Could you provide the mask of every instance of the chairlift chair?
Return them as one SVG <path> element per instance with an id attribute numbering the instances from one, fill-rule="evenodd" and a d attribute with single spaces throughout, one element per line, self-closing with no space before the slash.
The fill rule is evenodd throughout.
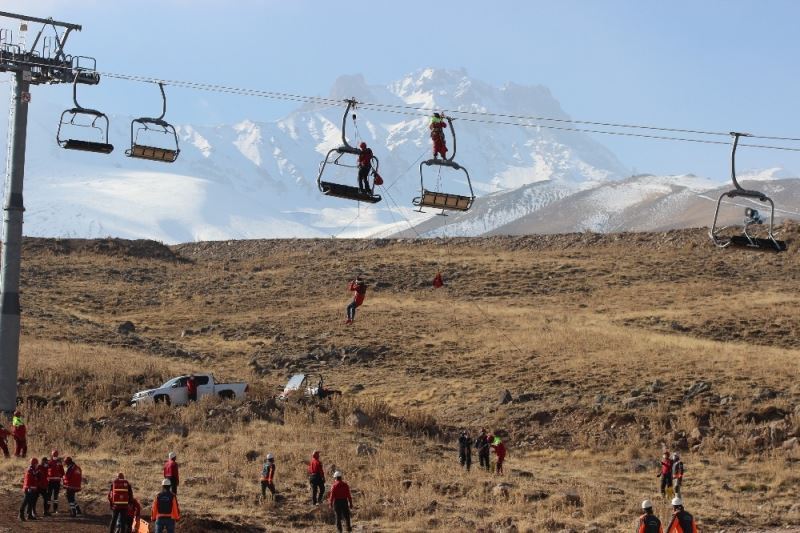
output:
<path id="1" fill-rule="evenodd" d="M 105 114 L 99 111 L 82 107 L 77 100 L 77 84 L 81 73 L 77 70 L 73 83 L 73 96 L 74 108 L 66 110 L 61 114 L 57 135 L 57 144 L 65 149 L 82 151 L 105 154 L 110 154 L 114 148 L 109 142 L 108 136 L 109 128 L 109 119 Z M 91 128 L 100 132 L 98 137 L 100 141 L 95 140 L 75 139 L 68 136 L 62 131 L 65 126 L 69 126 L 70 132 L 76 131 L 71 127 Z M 81 122 L 80 118 L 88 118 L 90 122 Z"/>
<path id="2" fill-rule="evenodd" d="M 421 162 L 419 167 L 421 190 L 420 196 L 413 199 L 412 203 L 419 208 L 418 212 L 422 212 L 423 207 L 443 209 L 440 215 L 446 216 L 445 211 L 449 210 L 466 212 L 471 208 L 475 198 L 469 174 L 466 168 L 460 165 L 454 160 L 457 148 L 455 131 L 451 117 L 445 117 L 449 126 L 452 138 L 452 152 L 449 158 L 433 158 Z M 438 167 L 440 172 L 443 167 L 464 172 L 469 189 L 469 196 L 430 190 L 425 187 L 424 167 L 432 167 Z"/>
<path id="3" fill-rule="evenodd" d="M 730 132 L 733 139 L 731 155 L 731 178 L 735 188 L 720 195 L 716 205 L 715 213 L 709 236 L 717 247 L 724 248 L 731 246 L 757 250 L 779 252 L 786 251 L 787 247 L 785 241 L 777 240 L 773 234 L 775 206 L 773 200 L 764 193 L 759 191 L 745 189 L 738 184 L 735 167 L 735 156 L 740 137 L 746 137 L 751 135 L 746 133 Z M 722 200 L 727 197 L 732 198 L 740 197 L 769 204 L 770 212 L 767 235 L 766 237 L 758 237 L 751 234 L 749 230 L 753 225 L 759 225 L 765 222 L 758 210 L 749 207 L 745 209 L 745 216 L 742 235 L 724 236 L 720 233 L 726 228 L 717 226 L 718 217 Z"/>
<path id="4" fill-rule="evenodd" d="M 361 150 L 349 144 L 346 133 L 347 119 L 351 109 L 355 109 L 357 102 L 353 99 L 346 100 L 347 106 L 343 115 L 341 134 L 342 144 L 328 151 L 324 160 L 320 163 L 317 180 L 318 188 L 324 195 L 374 204 L 382 200 L 381 196 L 374 193 L 374 183 L 371 190 L 365 191 L 353 186 L 322 180 L 326 168 L 329 164 L 349 168 L 357 168 L 357 165 L 346 163 L 350 156 L 359 157 Z M 378 173 L 379 160 L 373 155 L 371 162 L 372 166 L 371 174 L 374 178 Z M 353 113 L 353 121 L 355 122 L 357 116 Z"/>
<path id="5" fill-rule="evenodd" d="M 180 152 L 177 133 L 174 127 L 163 119 L 166 113 L 166 98 L 163 84 L 159 83 L 162 99 L 162 114 L 156 118 L 141 117 L 131 121 L 131 147 L 125 152 L 128 157 L 168 163 L 176 162 Z M 168 140 L 168 147 L 156 146 L 140 141 L 140 135 L 147 134 L 148 139 L 151 133 L 165 136 Z"/>

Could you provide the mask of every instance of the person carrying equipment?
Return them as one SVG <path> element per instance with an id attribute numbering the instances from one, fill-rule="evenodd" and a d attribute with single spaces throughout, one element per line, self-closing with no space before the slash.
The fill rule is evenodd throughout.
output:
<path id="1" fill-rule="evenodd" d="M 682 498 L 675 496 L 671 503 L 673 507 L 673 516 L 667 529 L 667 533 L 698 533 L 697 525 L 692 515 L 684 510 Z"/>
<path id="2" fill-rule="evenodd" d="M 351 521 L 351 510 L 353 506 L 349 485 L 343 481 L 343 474 L 337 470 L 334 474 L 334 482 L 329 495 L 329 505 L 336 515 L 336 525 L 338 533 L 342 533 L 342 520 L 344 520 L 348 532 L 352 532 Z"/>
<path id="3" fill-rule="evenodd" d="M 491 442 L 487 433 L 486 429 L 481 429 L 481 434 L 475 439 L 475 448 L 477 452 L 481 469 L 484 468 L 488 471 L 491 471 L 490 458 L 490 446 Z"/>
<path id="4" fill-rule="evenodd" d="M 503 474 L 503 463 L 507 452 L 504 445 L 499 437 L 493 437 L 490 435 L 489 437 L 492 443 L 491 446 L 494 450 L 497 457 L 496 468 L 496 472 L 499 476 Z"/>
<path id="5" fill-rule="evenodd" d="M 661 478 L 660 486 L 660 490 L 662 497 L 667 497 L 667 491 L 672 488 L 672 473 L 673 463 L 670 457 L 670 454 L 668 450 L 664 450 L 663 456 L 660 463 L 661 465 L 660 471 L 656 476 Z"/>
<path id="6" fill-rule="evenodd" d="M 51 453 L 51 457 L 48 463 L 48 493 L 49 500 L 52 506 L 52 513 L 58 513 L 58 500 L 62 479 L 65 473 L 58 451 L 54 449 Z"/>
<path id="7" fill-rule="evenodd" d="M 444 115 L 437 112 L 435 112 L 429 123 L 430 134 L 433 144 L 433 158 L 438 160 L 438 154 L 445 160 L 447 151 L 445 135 L 443 130 L 447 127 Z"/>
<path id="8" fill-rule="evenodd" d="M 191 373 L 187 379 L 187 386 L 188 402 L 197 402 L 197 382 L 195 376 Z"/>
<path id="9" fill-rule="evenodd" d="M 360 152 L 358 158 L 358 187 L 360 192 L 372 194 L 371 188 L 369 184 L 369 174 L 372 169 L 372 163 L 373 153 L 371 149 L 367 147 L 366 142 L 361 142 L 359 146 L 360 148 Z"/>
<path id="10" fill-rule="evenodd" d="M 320 460 L 320 452 L 316 449 L 313 454 L 307 470 L 312 493 L 312 505 L 316 505 L 323 502 L 323 497 L 325 489 L 324 485 L 325 479 L 323 466 Z"/>
<path id="11" fill-rule="evenodd" d="M 40 496 L 43 502 L 43 516 L 50 516 L 50 504 L 48 476 L 49 462 L 47 457 L 43 457 L 39 465 L 37 475 L 37 486 L 38 490 L 37 501 Z M 35 511 L 36 502 L 34 502 L 34 515 Z"/>
<path id="12" fill-rule="evenodd" d="M 128 533 L 135 533 L 139 531 L 140 527 L 141 512 L 142 510 L 140 502 L 133 496 L 128 506 L 128 527 L 129 525 Z M 134 488 L 131 486 L 132 490 Z"/>
<path id="13" fill-rule="evenodd" d="M 76 493 L 81 491 L 82 476 L 82 472 L 79 466 L 75 463 L 71 457 L 66 457 L 64 463 L 66 467 L 62 482 L 66 493 L 66 496 L 70 509 L 71 516 L 75 517 L 82 514 L 80 507 L 76 501 Z"/>
<path id="14" fill-rule="evenodd" d="M 170 480 L 170 489 L 173 494 L 177 494 L 177 491 L 179 483 L 179 470 L 175 452 L 170 452 L 168 455 L 168 459 L 164 466 L 163 473 L 163 477 Z"/>
<path id="15" fill-rule="evenodd" d="M 463 430 L 458 440 L 459 450 L 459 459 L 460 465 L 469 471 L 471 466 L 472 448 L 471 450 L 472 441 L 467 431 Z"/>
<path id="16" fill-rule="evenodd" d="M 112 518 L 109 527 L 109 533 L 114 533 L 114 529 L 118 519 L 121 524 L 121 530 L 126 531 L 131 527 L 128 519 L 129 513 L 129 506 L 133 499 L 133 489 L 129 482 L 125 479 L 124 475 L 121 471 L 111 483 L 111 487 L 107 496 L 112 512 Z"/>
<path id="17" fill-rule="evenodd" d="M 14 455 L 17 457 L 26 457 L 27 451 L 27 428 L 19 410 L 14 412 L 12 420 L 12 433 L 15 443 L 15 450 Z"/>
<path id="18" fill-rule="evenodd" d="M 649 500 L 644 500 L 641 505 L 644 514 L 640 515 L 637 533 L 663 533 L 663 529 L 660 520 L 654 515 L 652 502 Z"/>
<path id="19" fill-rule="evenodd" d="M 262 501 L 266 496 L 266 491 L 268 488 L 274 500 L 275 492 L 274 482 L 275 466 L 273 454 L 269 453 L 266 457 L 267 461 L 263 466 L 261 474 L 261 493 Z"/>
<path id="20" fill-rule="evenodd" d="M 175 523 L 180 519 L 180 513 L 176 494 L 171 489 L 171 483 L 170 479 L 166 478 L 162 482 L 162 491 L 157 494 L 153 501 L 151 511 L 151 520 L 155 522 L 155 532 L 162 533 L 165 529 L 167 533 L 175 533 Z"/>
<path id="21" fill-rule="evenodd" d="M 35 512 L 35 504 L 38 494 L 38 459 L 34 457 L 30 461 L 30 465 L 26 470 L 24 475 L 22 488 L 24 496 L 22 504 L 19 511 L 19 520 L 24 522 L 26 518 L 30 520 L 36 519 Z"/>
<path id="22" fill-rule="evenodd" d="M 355 280 L 351 281 L 349 285 L 349 290 L 354 293 L 353 296 L 353 300 L 346 308 L 346 314 L 347 318 L 345 324 L 352 324 L 354 321 L 356 312 L 356 308 L 363 304 L 365 297 L 367 288 L 364 280 L 358 275 Z"/>
<path id="23" fill-rule="evenodd" d="M 678 452 L 674 452 L 672 458 L 672 476 L 674 493 L 676 497 L 681 498 L 682 481 L 684 476 L 684 465 Z"/>
<path id="24" fill-rule="evenodd" d="M 4 457 L 9 458 L 10 456 L 7 443 L 7 438 L 13 434 L 7 430 L 1 423 L 0 425 L 0 450 L 2 450 Z"/>

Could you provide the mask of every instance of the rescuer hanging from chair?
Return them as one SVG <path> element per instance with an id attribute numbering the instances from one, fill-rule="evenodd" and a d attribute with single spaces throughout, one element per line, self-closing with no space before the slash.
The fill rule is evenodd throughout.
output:
<path id="1" fill-rule="evenodd" d="M 447 158 L 447 150 L 445 134 L 443 130 L 448 126 L 442 113 L 435 112 L 432 118 L 431 116 L 429 127 L 433 146 L 433 158 L 437 159 L 440 154 L 443 160 Z"/>

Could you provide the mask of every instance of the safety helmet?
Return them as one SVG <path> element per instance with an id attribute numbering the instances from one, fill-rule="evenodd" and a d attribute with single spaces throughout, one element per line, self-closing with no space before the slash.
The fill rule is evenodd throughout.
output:
<path id="1" fill-rule="evenodd" d="M 68 456 L 64 459 L 64 463 L 68 465 L 73 463 L 72 457 Z"/>
<path id="2" fill-rule="evenodd" d="M 342 472 L 338 471 L 337 470 L 334 474 L 334 479 L 341 479 L 342 477 Z"/>
<path id="3" fill-rule="evenodd" d="M 168 457 L 168 459 L 175 459 L 176 457 L 176 453 L 174 452 L 169 452 Z"/>
<path id="4" fill-rule="evenodd" d="M 679 506 L 683 506 L 683 503 L 682 498 L 678 497 L 680 496 L 676 496 L 672 499 L 671 504 L 671 505 L 675 507 Z"/>
<path id="5" fill-rule="evenodd" d="M 274 457 L 272 453 L 268 453 L 266 458 L 268 459 L 266 460 L 274 460 Z"/>
<path id="6" fill-rule="evenodd" d="M 367 144 L 366 143 L 362 141 L 359 146 L 360 146 L 361 149 L 363 149 L 367 148 Z"/>
<path id="7" fill-rule="evenodd" d="M 57 449 L 53 449 L 51 453 L 51 455 L 53 458 L 57 458 L 59 454 L 58 450 Z"/>
<path id="8" fill-rule="evenodd" d="M 674 452 L 671 459 L 676 460 L 680 458 L 680 454 L 678 452 Z"/>
<path id="9" fill-rule="evenodd" d="M 164 478 L 161 484 L 163 486 L 171 486 L 171 480 L 167 478 Z"/>
<path id="10" fill-rule="evenodd" d="M 651 509 L 653 506 L 652 502 L 648 499 L 647 499 L 643 501 L 642 500 L 641 507 L 644 510 Z"/>
<path id="11" fill-rule="evenodd" d="M 33 466 L 37 466 L 39 461 L 38 460 L 38 459 L 34 457 L 30 459 L 30 465 Z"/>
<path id="12" fill-rule="evenodd" d="M 125 479 L 124 473 L 120 472 L 119 472 L 117 476 L 117 478 L 121 480 Z"/>

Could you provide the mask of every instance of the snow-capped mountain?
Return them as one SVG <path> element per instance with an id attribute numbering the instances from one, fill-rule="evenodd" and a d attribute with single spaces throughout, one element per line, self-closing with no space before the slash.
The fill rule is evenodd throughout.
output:
<path id="1" fill-rule="evenodd" d="M 427 117 L 402 108 L 396 113 L 357 108 L 355 122 L 347 118 L 350 143 L 364 140 L 374 149 L 385 183 L 384 202 L 370 206 L 322 196 L 316 186 L 318 166 L 327 151 L 340 144 L 343 107 L 304 104 L 281 120 L 265 123 L 251 121 L 213 126 L 179 125 L 181 152 L 178 162 L 168 165 L 123 157 L 129 138 L 130 117 L 111 115 L 110 141 L 117 149 L 107 156 L 61 150 L 54 141 L 56 123 L 61 110 L 38 99 L 31 107 L 25 189 L 26 212 L 25 234 L 35 236 L 111 236 L 152 238 L 168 242 L 237 238 L 389 234 L 425 221 L 432 215 L 413 212 L 411 201 L 420 192 L 419 161 L 431 157 Z M 475 204 L 475 213 L 483 213 L 464 232 L 482 233 L 526 215 L 552 201 L 626 175 L 626 168 L 603 146 L 581 133 L 457 120 L 457 161 L 469 169 L 476 195 L 483 197 Z M 386 85 L 368 85 L 362 76 L 342 76 L 331 86 L 330 97 L 338 99 L 353 97 L 364 102 L 496 113 L 521 113 L 558 118 L 569 118 L 546 88 L 509 84 L 498 88 L 469 77 L 465 71 L 424 69 Z M 458 172 L 427 175 L 427 187 L 466 193 L 466 184 Z M 335 167 L 327 179 L 355 185 L 355 169 Z M 0 134 L 5 134 L 6 124 L 1 124 Z"/>
<path id="2" fill-rule="evenodd" d="M 61 109 L 38 100 L 31 108 L 25 188 L 25 235 L 35 236 L 152 238 L 169 243 L 233 238 L 421 235 L 425 236 L 667 228 L 682 225 L 674 213 L 683 212 L 686 219 L 706 220 L 685 211 L 710 203 L 703 195 L 718 185 L 694 176 L 659 177 L 643 175 L 633 177 L 611 152 L 585 134 L 554 129 L 510 126 L 474 114 L 457 120 L 457 161 L 468 169 L 478 198 L 470 212 L 440 217 L 414 211 L 411 200 L 420 193 L 419 162 L 431 156 L 427 117 L 409 107 L 569 118 L 546 87 L 508 84 L 499 88 L 471 78 L 463 70 L 421 70 L 386 85 L 369 85 L 361 75 L 339 77 L 330 89 L 330 99 L 351 98 L 394 106 L 390 113 L 365 105 L 347 119 L 350 144 L 364 140 L 374 149 L 386 184 L 377 191 L 385 199 L 374 206 L 323 196 L 316 186 L 319 164 L 327 152 L 340 144 L 343 106 L 304 104 L 278 121 L 266 122 L 245 121 L 214 126 L 178 125 L 181 153 L 177 163 L 167 164 L 130 159 L 123 155 L 129 141 L 131 117 L 111 115 L 110 141 L 117 149 L 109 156 L 63 150 L 53 141 Z M 469 190 L 461 172 L 426 166 L 425 187 L 464 195 Z M 326 180 L 356 185 L 355 168 L 328 166 Z M 749 179 L 776 180 L 777 174 L 773 168 Z M 93 135 L 90 128 L 80 134 Z"/>

